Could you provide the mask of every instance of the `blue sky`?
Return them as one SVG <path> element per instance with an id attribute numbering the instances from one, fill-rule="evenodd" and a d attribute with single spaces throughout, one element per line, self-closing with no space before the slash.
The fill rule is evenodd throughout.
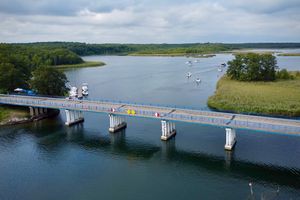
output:
<path id="1" fill-rule="evenodd" d="M 0 42 L 24 42 L 47 41 L 74 41 L 92 43 L 175 43 L 208 42 L 300 42 L 300 0 L 254 0 L 248 1 L 234 0 L 139 0 L 58 0 L 0 0 Z"/>

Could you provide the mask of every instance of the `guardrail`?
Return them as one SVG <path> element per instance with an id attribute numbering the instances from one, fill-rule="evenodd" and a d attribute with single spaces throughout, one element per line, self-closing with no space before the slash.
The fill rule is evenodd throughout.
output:
<path id="1" fill-rule="evenodd" d="M 155 116 L 156 112 L 147 108 L 156 109 L 165 109 L 166 111 L 165 115 L 159 118 L 163 118 L 172 120 L 192 122 L 206 124 L 208 124 L 225 127 L 230 127 L 243 128 L 255 130 L 262 130 L 274 132 L 291 133 L 300 133 L 300 126 L 285 125 L 279 124 L 275 124 L 264 122 L 254 122 L 250 120 L 243 120 L 235 119 L 231 120 L 231 118 L 234 114 L 216 112 L 204 110 L 196 110 L 180 108 L 177 109 L 173 107 L 165 106 L 158 106 L 143 104 L 136 104 L 128 103 L 117 101 L 108 101 L 74 100 L 67 100 L 64 98 L 58 98 L 40 97 L 24 96 L 12 95 L 8 97 L 7 95 L 0 95 L 0 103 L 5 104 L 14 104 L 26 106 L 46 107 L 50 108 L 69 109 L 80 110 L 85 111 L 102 112 L 111 113 L 112 109 L 111 105 L 123 105 L 135 107 L 135 115 L 138 116 L 156 118 Z M 118 114 L 129 115 L 126 108 L 122 107 L 118 108 L 115 108 L 115 113 Z M 176 109 L 177 111 L 190 112 L 196 112 L 192 114 L 187 113 L 185 114 L 172 113 L 168 114 L 167 111 L 171 109 Z M 256 117 L 254 116 L 249 116 L 249 119 Z M 235 115 L 238 116 L 246 116 L 244 115 Z M 290 121 L 294 121 L 285 119 L 283 120 Z"/>

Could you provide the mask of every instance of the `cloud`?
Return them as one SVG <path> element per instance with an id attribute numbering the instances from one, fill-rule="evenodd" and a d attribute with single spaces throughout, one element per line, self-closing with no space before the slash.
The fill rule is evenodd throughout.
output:
<path id="1" fill-rule="evenodd" d="M 119 42 L 124 43 L 166 43 L 201 42 L 274 42 L 278 41 L 295 42 L 300 42 L 300 27 L 299 22 L 300 18 L 298 1 L 291 0 L 287 1 L 277 0 L 254 0 L 250 2 L 234 0 L 230 1 L 220 0 L 213 1 L 203 0 L 167 0 L 163 1 L 155 0 L 150 1 L 144 0 L 131 0 L 115 1 L 103 0 L 99 1 L 93 0 L 69 0 L 65 1 L 51 0 L 29 0 L 25 2 L 20 0 L 0 1 L 0 26 L 1 30 L 0 35 L 2 42 L 61 41 L 77 41 L 95 43 Z"/>

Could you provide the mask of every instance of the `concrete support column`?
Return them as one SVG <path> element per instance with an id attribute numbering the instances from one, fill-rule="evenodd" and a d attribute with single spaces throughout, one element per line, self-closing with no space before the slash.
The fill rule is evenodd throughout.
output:
<path id="1" fill-rule="evenodd" d="M 44 114 L 44 109 L 43 108 L 39 108 L 39 114 Z"/>
<path id="2" fill-rule="evenodd" d="M 35 107 L 34 110 L 34 114 L 35 116 L 39 115 L 39 108 Z"/>
<path id="3" fill-rule="evenodd" d="M 75 118 L 74 117 L 74 112 L 71 110 L 69 110 L 70 116 L 70 122 L 73 122 Z"/>
<path id="4" fill-rule="evenodd" d="M 126 128 L 127 125 L 125 121 L 125 118 L 121 116 L 117 116 L 113 114 L 109 114 L 110 122 L 109 132 L 112 132 L 113 133 L 118 131 L 119 130 Z"/>
<path id="5" fill-rule="evenodd" d="M 30 112 L 30 116 L 33 117 L 35 116 L 34 112 L 34 108 L 33 107 L 29 107 Z"/>
<path id="6" fill-rule="evenodd" d="M 162 127 L 162 131 L 161 140 L 167 140 L 176 135 L 175 124 L 172 122 L 170 122 L 166 120 L 162 120 L 161 123 Z"/>
<path id="7" fill-rule="evenodd" d="M 70 111 L 69 110 L 65 110 L 66 116 L 66 120 L 65 124 L 67 125 L 71 122 Z"/>
<path id="8" fill-rule="evenodd" d="M 65 110 L 66 114 L 66 120 L 65 124 L 68 126 L 72 126 L 71 125 L 79 123 L 84 121 L 84 117 L 83 119 L 81 111 L 71 110 Z"/>
<path id="9" fill-rule="evenodd" d="M 235 144 L 236 144 L 236 133 L 235 129 L 231 128 L 227 128 L 225 129 L 226 131 L 226 137 L 225 150 L 231 150 L 233 149 Z"/>

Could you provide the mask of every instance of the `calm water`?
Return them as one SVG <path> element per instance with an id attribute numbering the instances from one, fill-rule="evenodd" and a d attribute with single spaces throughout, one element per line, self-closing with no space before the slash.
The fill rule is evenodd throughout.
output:
<path id="1" fill-rule="evenodd" d="M 45 120 L 32 124 L 20 125 L 12 127 L 0 127 L 0 199 L 140 199 L 248 199 L 250 192 L 248 184 L 252 181 L 255 196 L 259 199 L 261 195 L 272 196 L 279 186 L 279 199 L 300 199 L 300 137 L 287 136 L 250 131 L 237 130 L 237 144 L 233 153 L 224 152 L 225 132 L 223 128 L 176 122 L 177 136 L 168 142 L 161 142 L 160 120 L 127 117 L 128 127 L 125 131 L 114 134 L 108 134 L 109 121 L 107 114 L 84 113 L 85 121 L 82 125 L 70 127 L 64 125 L 65 117 L 63 112 L 58 118 Z M 201 109 L 207 109 L 206 100 L 214 91 L 219 75 L 217 69 L 218 65 L 232 58 L 232 55 L 217 55 L 217 57 L 201 59 L 190 68 L 185 63 L 189 58 L 142 57 L 94 56 L 84 58 L 88 60 L 101 60 L 107 63 L 106 67 L 71 70 L 66 73 L 72 85 L 79 85 L 83 82 L 88 82 L 90 87 L 90 99 L 106 99 L 141 103 L 171 105 Z M 300 69 L 300 57 L 279 57 L 278 65 L 293 70 Z M 185 76 L 188 71 L 194 73 L 189 81 Z M 198 77 L 203 80 L 198 87 L 194 80 Z"/>

